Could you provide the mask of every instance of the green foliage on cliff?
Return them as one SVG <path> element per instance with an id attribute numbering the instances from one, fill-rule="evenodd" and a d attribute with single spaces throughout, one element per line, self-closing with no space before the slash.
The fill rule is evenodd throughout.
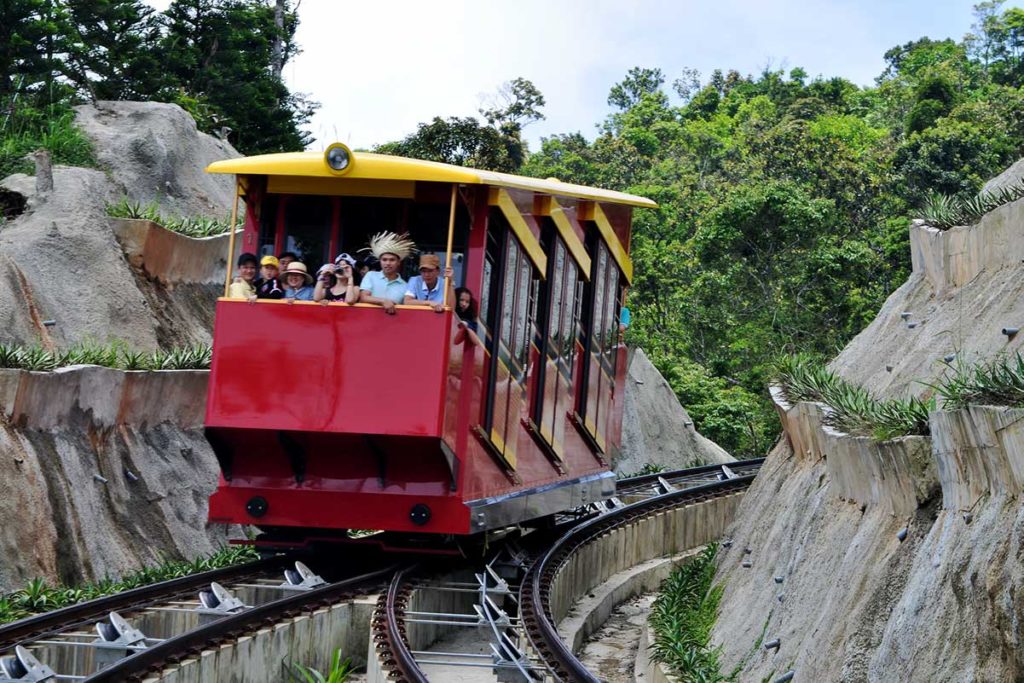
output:
<path id="1" fill-rule="evenodd" d="M 654 633 L 653 658 L 667 665 L 682 683 L 714 683 L 730 680 L 720 674 L 720 648 L 709 647 L 710 633 L 716 619 L 723 590 L 721 586 L 712 586 L 715 570 L 714 560 L 718 546 L 712 543 L 690 562 L 676 569 L 662 585 L 661 593 L 652 606 L 648 621 Z"/>
<path id="2" fill-rule="evenodd" d="M 864 388 L 846 381 L 835 374 L 814 357 L 804 354 L 783 357 L 777 360 L 773 382 L 781 391 L 785 399 L 791 404 L 803 401 L 819 402 L 827 406 L 824 422 L 838 430 L 855 435 L 870 436 L 882 440 L 911 435 L 926 435 L 930 434 L 928 413 L 936 408 L 936 398 L 921 399 L 917 398 L 879 400 Z"/>
<path id="3" fill-rule="evenodd" d="M 73 365 L 94 365 L 124 370 L 196 370 L 209 369 L 212 358 L 212 349 L 210 345 L 203 344 L 151 352 L 131 350 L 122 341 L 103 344 L 84 342 L 62 351 L 44 348 L 40 346 L 26 346 L 0 343 L 0 368 L 47 372 Z"/>
<path id="4" fill-rule="evenodd" d="M 134 202 L 126 197 L 119 202 L 107 205 L 107 213 L 110 217 L 132 219 L 143 219 L 151 221 L 173 232 L 179 233 L 192 238 L 201 238 L 214 236 L 230 232 L 230 220 L 223 220 L 201 216 L 189 217 L 167 217 L 163 216 L 157 203 L 142 204 L 141 202 Z M 244 222 L 244 216 L 237 216 L 236 229 L 241 229 Z"/>
<path id="5" fill-rule="evenodd" d="M 1019 351 L 1014 354 L 1002 356 L 976 365 L 970 365 L 960 362 L 950 366 L 949 370 L 934 388 L 942 399 L 943 407 L 949 409 L 958 409 L 973 405 L 1024 407 L 1024 358 Z"/>

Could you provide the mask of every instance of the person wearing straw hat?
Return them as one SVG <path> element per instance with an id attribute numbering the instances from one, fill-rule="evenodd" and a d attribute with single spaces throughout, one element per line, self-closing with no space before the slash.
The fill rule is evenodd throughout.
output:
<path id="1" fill-rule="evenodd" d="M 314 294 L 313 279 L 302 262 L 292 260 L 282 272 L 285 285 L 284 295 L 289 304 L 296 300 L 305 301 L 312 301 Z"/>
<path id="2" fill-rule="evenodd" d="M 404 295 L 404 304 L 411 305 L 432 306 L 436 312 L 444 312 L 444 294 L 445 286 L 449 288 L 448 301 L 454 304 L 455 300 L 453 281 L 453 270 L 450 266 L 445 268 L 444 278 L 439 278 L 440 270 L 440 258 L 435 254 L 424 254 L 420 256 L 419 269 L 419 275 L 411 277 Z"/>
<path id="3" fill-rule="evenodd" d="M 392 232 L 381 232 L 372 237 L 367 248 L 380 263 L 381 270 L 367 272 L 360 284 L 360 302 L 381 305 L 387 314 L 394 314 L 396 310 L 395 305 L 403 302 L 407 285 L 400 273 L 402 261 L 415 251 L 415 244 L 404 235 L 398 235 Z"/>

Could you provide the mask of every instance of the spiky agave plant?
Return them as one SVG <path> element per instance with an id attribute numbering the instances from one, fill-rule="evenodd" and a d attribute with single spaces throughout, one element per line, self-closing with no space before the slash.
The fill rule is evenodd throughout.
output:
<path id="1" fill-rule="evenodd" d="M 921 208 L 922 218 L 932 227 L 946 229 L 960 225 L 974 225 L 986 214 L 999 207 L 1024 197 L 1024 181 L 1015 185 L 1000 188 L 987 192 L 982 192 L 972 197 L 961 199 L 932 192 L 926 197 Z"/>
<path id="2" fill-rule="evenodd" d="M 957 364 L 933 387 L 942 399 L 943 407 L 950 409 L 959 409 L 971 405 L 1024 406 L 1024 358 L 1019 351 L 1012 356 L 1000 356 L 987 362 L 972 366 Z"/>

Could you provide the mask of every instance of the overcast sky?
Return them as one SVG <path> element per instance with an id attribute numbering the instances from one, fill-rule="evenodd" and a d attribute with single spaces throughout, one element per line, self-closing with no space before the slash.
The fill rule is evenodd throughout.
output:
<path id="1" fill-rule="evenodd" d="M 923 36 L 961 39 L 973 23 L 972 6 L 977 0 L 565 0 L 373 0 L 302 0 L 297 41 L 303 52 L 284 69 L 288 86 L 322 103 L 310 127 L 317 138 L 311 148 L 321 149 L 336 139 L 361 148 L 403 137 L 434 116 L 475 116 L 483 99 L 505 81 L 521 76 L 533 81 L 546 98 L 545 119 L 524 130 L 533 150 L 543 135 L 578 131 L 592 139 L 596 125 L 608 113 L 607 92 L 633 66 L 661 67 L 670 83 L 684 66 L 697 68 L 705 78 L 715 67 L 756 74 L 764 67 L 803 67 L 810 75 L 841 76 L 866 86 L 884 69 L 883 54 L 889 48 Z M 170 0 L 152 0 L 151 4 L 164 8 Z"/>

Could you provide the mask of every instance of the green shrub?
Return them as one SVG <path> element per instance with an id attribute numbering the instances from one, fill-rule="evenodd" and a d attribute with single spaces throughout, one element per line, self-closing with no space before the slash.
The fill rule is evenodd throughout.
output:
<path id="1" fill-rule="evenodd" d="M 714 559 L 717 551 L 717 544 L 711 544 L 693 561 L 676 569 L 662 585 L 661 593 L 652 606 L 649 621 L 654 633 L 653 655 L 656 660 L 666 664 L 683 683 L 713 683 L 729 680 L 720 673 L 720 648 L 709 647 L 710 633 L 716 619 L 723 590 L 721 586 L 712 586 L 715 569 Z"/>

